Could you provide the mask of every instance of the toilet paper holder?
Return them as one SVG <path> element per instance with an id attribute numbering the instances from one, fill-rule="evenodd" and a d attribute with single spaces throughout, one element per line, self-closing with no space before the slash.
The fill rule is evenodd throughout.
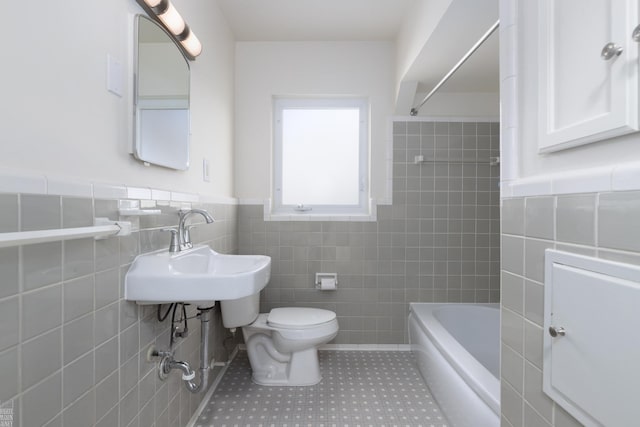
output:
<path id="1" fill-rule="evenodd" d="M 321 290 L 336 290 L 338 282 L 337 277 L 337 273 L 315 273 L 315 285 L 316 289 Z"/>

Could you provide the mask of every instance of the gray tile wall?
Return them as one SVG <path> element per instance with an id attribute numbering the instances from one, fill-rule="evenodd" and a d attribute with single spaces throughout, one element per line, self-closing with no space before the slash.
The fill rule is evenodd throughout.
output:
<path id="1" fill-rule="evenodd" d="M 0 249 L 0 406 L 13 407 L 15 427 L 59 426 L 72 427 L 151 427 L 186 425 L 203 395 L 193 395 L 186 391 L 177 372 L 163 383 L 157 377 L 154 363 L 146 362 L 146 352 L 151 344 L 167 350 L 169 342 L 169 322 L 156 321 L 156 306 L 141 307 L 123 299 L 123 278 L 136 255 L 168 247 L 169 236 L 158 228 L 177 224 L 176 209 L 162 207 L 163 215 L 140 218 L 140 230 L 127 237 L 112 237 L 105 240 L 83 239 Z M 90 226 L 95 216 L 117 219 L 117 201 L 24 194 L 0 194 L 0 232 Z M 209 210 L 218 221 L 213 224 L 200 226 L 192 230 L 193 242 L 206 242 L 219 252 L 234 253 L 237 247 L 237 206 L 205 204 L 197 206 Z M 199 366 L 199 322 L 193 319 L 189 325 L 191 334 L 175 346 L 176 356 L 195 367 Z M 223 343 L 226 334 L 217 311 L 212 334 L 212 353 L 218 361 L 228 359 Z"/>
<path id="2" fill-rule="evenodd" d="M 640 192 L 617 192 L 611 193 L 568 195 L 506 199 L 502 201 L 502 362 L 502 425 L 506 427 L 546 427 L 572 427 L 582 425 L 542 392 L 542 370 L 544 250 L 550 248 L 640 265 L 640 248 L 637 237 L 640 233 L 640 226 L 637 219 L 640 215 Z"/>
<path id="3" fill-rule="evenodd" d="M 335 342 L 349 344 L 407 344 L 408 302 L 499 302 L 499 167 L 488 165 L 489 157 L 498 155 L 498 123 L 424 122 L 395 122 L 393 146 L 393 205 L 377 207 L 377 222 L 264 221 L 263 206 L 239 205 L 239 252 L 245 254 L 265 254 L 272 257 L 272 279 L 262 294 L 262 311 L 281 306 L 301 306 L 326 308 L 337 312 L 340 330 Z M 320 292 L 313 287 L 315 272 L 338 272 L 338 291 Z M 421 154 L 428 158 L 474 161 L 467 163 L 454 162 L 414 164 L 414 156 Z"/>

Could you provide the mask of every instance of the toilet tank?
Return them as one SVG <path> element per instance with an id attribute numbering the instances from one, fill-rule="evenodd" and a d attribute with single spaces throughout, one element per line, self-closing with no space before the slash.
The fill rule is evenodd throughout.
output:
<path id="1" fill-rule="evenodd" d="M 220 301 L 223 324 L 225 328 L 233 328 L 245 326 L 251 324 L 258 317 L 259 311 L 259 293 L 257 293 L 243 298 L 232 300 L 226 300 Z"/>

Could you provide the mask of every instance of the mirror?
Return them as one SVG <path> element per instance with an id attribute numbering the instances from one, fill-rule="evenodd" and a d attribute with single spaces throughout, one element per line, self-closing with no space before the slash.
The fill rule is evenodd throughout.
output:
<path id="1" fill-rule="evenodd" d="M 169 35 L 157 23 L 139 14 L 136 18 L 136 88 L 134 101 L 135 113 L 134 156 L 143 162 L 180 170 L 189 169 L 190 112 L 189 108 L 190 78 L 189 63 Z"/>

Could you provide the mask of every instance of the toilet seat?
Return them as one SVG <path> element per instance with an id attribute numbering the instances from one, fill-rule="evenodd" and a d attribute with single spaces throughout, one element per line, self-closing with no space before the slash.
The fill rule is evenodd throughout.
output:
<path id="1" fill-rule="evenodd" d="M 272 327 L 286 329 L 301 329 L 310 328 L 329 323 L 336 319 L 336 314 L 328 310 L 313 308 L 287 307 L 283 308 L 275 308 L 271 310 L 267 317 L 267 324 Z"/>

